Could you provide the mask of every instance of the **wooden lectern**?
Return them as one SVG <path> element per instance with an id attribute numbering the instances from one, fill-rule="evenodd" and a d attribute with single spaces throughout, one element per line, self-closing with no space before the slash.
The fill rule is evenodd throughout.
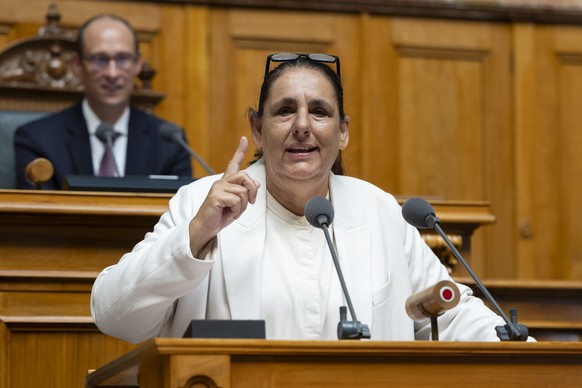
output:
<path id="1" fill-rule="evenodd" d="M 244 387 L 405 387 L 409 386 L 420 387 L 538 387 L 542 386 L 579 387 L 582 383 L 582 343 L 496 343 L 450 342 L 318 341 L 222 340 L 175 339 L 156 339 L 145 343 L 129 353 L 89 374 L 86 380 L 86 388 L 121 386 L 130 386 L 143 388 Z"/>

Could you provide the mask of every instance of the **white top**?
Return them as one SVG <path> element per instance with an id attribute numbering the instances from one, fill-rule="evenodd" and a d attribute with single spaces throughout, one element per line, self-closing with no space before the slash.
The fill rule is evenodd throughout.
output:
<path id="1" fill-rule="evenodd" d="M 339 306 L 343 301 L 341 288 L 323 230 L 311 226 L 305 218 L 295 215 L 286 209 L 267 192 L 266 234 L 262 276 L 262 314 L 266 323 L 267 338 L 292 339 L 337 339 L 337 325 L 339 321 Z M 329 234 L 333 236 L 331 226 Z"/>
<path id="2" fill-rule="evenodd" d="M 102 157 L 105 150 L 105 145 L 96 137 L 96 131 L 101 121 L 88 104 L 87 99 L 83 99 L 82 105 L 82 109 L 87 126 L 90 140 L 90 144 L 92 152 L 92 160 L 94 175 L 98 175 L 99 170 Z M 128 134 L 129 112 L 129 107 L 126 107 L 123 113 L 116 123 L 113 123 L 114 130 L 121 135 L 115 141 L 113 145 L 113 151 L 115 160 L 121 176 L 124 176 L 126 161 Z"/>
<path id="3" fill-rule="evenodd" d="M 324 250 L 323 231 L 313 229 L 309 234 L 322 239 L 309 244 L 301 233 L 297 220 L 285 228 L 284 237 L 274 242 L 271 229 L 284 225 L 272 209 L 267 212 L 266 169 L 262 158 L 244 171 L 260 183 L 255 203 L 248 206 L 243 214 L 220 232 L 204 253 L 195 258 L 190 250 L 189 223 L 200 208 L 212 186 L 222 175 L 204 177 L 182 187 L 170 201 L 169 208 L 151 232 L 116 264 L 103 270 L 94 282 L 91 303 L 92 316 L 99 329 L 112 336 L 136 343 L 156 337 L 181 337 L 192 319 L 266 319 L 267 331 L 276 326 L 276 334 L 268 333 L 267 338 L 282 339 L 295 334 L 287 331 L 299 321 L 311 331 L 300 338 L 313 334 L 318 307 L 327 306 L 319 318 L 323 326 L 321 338 L 337 338 L 328 327 L 335 327 L 339 319 L 336 306 L 344 303 L 329 299 L 323 290 L 327 275 L 331 284 L 330 299 L 340 295 L 333 264 Z M 331 174 L 329 195 L 335 210 L 333 225 L 334 239 L 347 287 L 358 319 L 369 326 L 373 340 L 429 340 L 431 332 L 430 320 L 412 321 L 405 312 L 405 304 L 408 297 L 442 280 L 452 280 L 445 268 L 423 240 L 418 231 L 403 219 L 401 207 L 393 196 L 367 182 L 355 178 Z M 505 324 L 503 320 L 489 309 L 465 285 L 457 284 L 461 293 L 459 305 L 438 317 L 440 341 L 499 341 L 494 326 Z M 308 256 L 290 255 L 292 243 L 314 250 Z M 309 269 L 302 273 L 304 262 L 319 257 L 322 270 Z M 273 321 L 270 317 L 280 302 L 285 315 Z M 270 278 L 276 270 L 275 265 L 286 265 L 284 273 L 276 280 Z M 318 303 L 308 307 L 302 302 L 313 293 L 320 294 L 309 301 Z M 278 291 L 287 300 L 277 300 L 268 294 Z M 305 310 L 288 311 L 291 302 Z M 301 279 L 290 282 L 294 274 Z M 302 298 L 295 304 L 291 297 Z M 281 287 L 282 281 L 288 281 L 287 286 Z M 301 292 L 294 292 L 299 285 Z"/>

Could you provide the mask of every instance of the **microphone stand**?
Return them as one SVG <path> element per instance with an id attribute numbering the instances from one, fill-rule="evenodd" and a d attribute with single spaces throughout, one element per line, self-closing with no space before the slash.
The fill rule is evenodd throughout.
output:
<path id="1" fill-rule="evenodd" d="M 446 235 L 440 226 L 440 221 L 438 217 L 428 214 L 425 220 L 427 225 L 435 229 L 443 239 L 458 260 L 473 279 L 478 287 L 506 323 L 504 326 L 499 326 L 495 327 L 497 335 L 501 341 L 526 341 L 529 333 L 527 326 L 517 323 L 517 309 L 510 309 L 511 321 L 507 316 L 490 293 L 467 263 L 460 253 L 450 240 Z"/>
<path id="2" fill-rule="evenodd" d="M 439 337 L 438 322 L 437 320 L 438 316 L 432 316 L 432 314 L 430 318 L 431 324 L 431 337 L 433 341 L 439 341 Z"/>
<path id="3" fill-rule="evenodd" d="M 338 339 L 368 339 L 372 336 L 368 326 L 358 321 L 344 280 L 338 258 L 331 240 L 327 223 L 321 221 L 320 225 L 324 232 L 332 257 L 340 282 L 352 319 L 352 321 L 347 320 L 347 315 L 346 306 L 340 306 L 340 320 L 337 329 Z"/>
<path id="4" fill-rule="evenodd" d="M 181 134 L 175 134 L 173 137 L 181 146 L 187 150 L 190 154 L 205 170 L 209 175 L 215 175 L 216 173 L 213 169 L 206 164 L 198 155 L 184 140 L 180 135 Z"/>
<path id="5" fill-rule="evenodd" d="M 423 315 L 427 317 L 430 317 L 431 327 L 431 337 L 433 341 L 439 341 L 438 319 L 438 315 L 439 316 L 443 314 L 434 314 L 427 311 L 426 310 L 423 306 L 421 302 L 417 303 L 417 308 L 422 311 Z"/>

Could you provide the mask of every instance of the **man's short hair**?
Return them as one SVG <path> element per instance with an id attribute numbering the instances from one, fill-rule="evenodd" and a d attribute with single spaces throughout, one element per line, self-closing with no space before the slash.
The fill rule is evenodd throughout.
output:
<path id="1" fill-rule="evenodd" d="M 139 44 L 136 33 L 132 25 L 125 19 L 119 16 L 112 14 L 105 13 L 103 14 L 99 14 L 92 17 L 83 23 L 79 29 L 77 34 L 75 48 L 76 46 L 76 51 L 80 58 L 84 57 L 83 49 L 84 49 L 83 45 L 84 35 L 87 28 L 95 21 L 103 19 L 109 19 L 117 21 L 123 24 L 128 28 L 132 35 L 134 40 L 135 48 L 135 53 L 138 57 L 140 55 L 139 48 Z"/>

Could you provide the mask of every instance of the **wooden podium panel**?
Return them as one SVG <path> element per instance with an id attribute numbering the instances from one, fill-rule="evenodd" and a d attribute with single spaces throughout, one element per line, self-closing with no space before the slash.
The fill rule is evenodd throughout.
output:
<path id="1" fill-rule="evenodd" d="M 306 341 L 232 340 L 157 339 L 148 342 L 109 364 L 98 369 L 87 376 L 86 387 L 137 386 L 142 388 L 197 387 L 338 387 L 343 386 L 392 387 L 459 387 L 476 386 L 483 387 L 544 386 L 579 387 L 582 382 L 582 343 L 500 343 L 444 342 Z"/>
<path id="2" fill-rule="evenodd" d="M 0 315 L 0 387 L 13 388 L 48 387 L 61 387 L 66 388 L 81 387 L 90 368 L 110 362 L 135 348 L 136 346 L 101 333 L 95 326 L 90 316 L 63 316 L 4 316 Z"/>
<path id="3" fill-rule="evenodd" d="M 35 386 L 80 386 L 88 369 L 98 368 L 133 349 L 133 345 L 112 338 L 98 332 L 91 319 L 89 306 L 92 284 L 99 271 L 116 262 L 151 230 L 168 205 L 170 195 L 160 194 L 67 192 L 0 190 L 0 328 L 0 386 L 17 388 Z M 414 379 L 431 374 L 418 372 L 418 351 L 430 367 L 436 369 L 439 354 L 455 344 L 416 344 L 400 345 L 385 343 L 274 343 L 269 341 L 243 342 L 198 343 L 196 352 L 189 350 L 184 354 L 167 355 L 168 348 L 157 344 L 183 347 L 183 341 L 159 340 L 141 349 L 131 357 L 147 358 L 147 362 L 126 359 L 134 366 L 133 374 L 137 377 L 138 367 L 154 381 L 162 376 L 158 363 L 162 358 L 189 377 L 191 358 L 195 358 L 194 364 L 207 366 L 214 377 L 219 371 L 227 383 L 218 385 L 226 386 L 267 379 L 275 385 L 285 386 L 283 380 L 288 379 L 299 385 L 302 378 L 318 387 L 321 372 L 326 380 L 337 382 L 345 378 L 343 374 L 363 374 L 362 381 L 374 386 L 374 381 L 390 381 L 392 369 L 402 370 L 409 368 Z M 574 333 L 571 338 L 578 340 L 582 329 L 580 310 L 579 287 L 570 287 L 566 290 L 558 284 L 523 291 L 529 285 L 519 284 L 507 291 L 507 303 L 519 302 L 520 322 L 527 325 L 539 321 L 538 329 L 546 327 L 548 332 L 560 334 L 566 329 Z M 494 220 L 486 203 L 448 202 L 431 202 L 448 233 L 470 236 L 475 229 Z M 512 357 L 505 347 L 516 344 L 501 344 L 501 348 L 468 348 L 460 345 L 441 362 L 449 373 L 453 366 L 466 361 L 458 354 L 478 352 L 480 358 L 458 368 L 489 368 L 484 355 L 501 353 L 505 360 Z M 520 344 L 531 349 L 550 351 L 541 344 Z M 333 357 L 333 367 L 320 357 L 330 353 Z M 526 369 L 536 364 L 529 358 L 520 368 Z M 551 290 L 551 294 L 544 299 L 538 290 Z M 91 377 L 105 376 L 107 367 Z M 365 369 L 368 364 L 383 367 L 374 369 Z M 499 366 L 492 361 L 496 370 L 502 370 L 506 365 Z M 264 369 L 251 370 L 247 369 L 257 365 Z M 551 352 L 537 358 L 552 357 Z M 165 387 L 166 382 L 162 382 L 155 386 Z M 555 369 L 563 367 L 560 360 Z M 146 350 L 153 356 L 144 357 Z M 495 296 L 500 290 L 493 288 Z M 205 347 L 211 349 L 198 352 Z"/>
<path id="4" fill-rule="evenodd" d="M 114 264 L 152 229 L 164 211 L 168 209 L 169 194 L 39 191 L 0 190 L 0 270 L 33 271 L 84 271 L 95 275 L 107 266 Z M 470 238 L 476 228 L 494 222 L 495 218 L 490 213 L 486 202 L 441 201 L 432 203 L 448 233 L 462 236 L 462 251 L 464 255 L 470 256 Z"/>
<path id="5" fill-rule="evenodd" d="M 167 209 L 170 195 L 164 194 L 72 192 L 60 191 L 34 191 L 0 190 L 0 270 L 84 271 L 96 274 L 107 266 L 115 263 L 151 230 L 163 212 Z"/>
<path id="6" fill-rule="evenodd" d="M 107 266 L 115 263 L 150 231 L 167 207 L 170 196 L 162 194 L 100 193 L 0 190 L 0 387 L 25 388 L 38 386 L 57 387 L 81 387 L 88 369 L 104 364 L 127 352 L 135 346 L 100 333 L 93 323 L 90 312 L 90 296 L 93 283 L 98 273 Z"/>

